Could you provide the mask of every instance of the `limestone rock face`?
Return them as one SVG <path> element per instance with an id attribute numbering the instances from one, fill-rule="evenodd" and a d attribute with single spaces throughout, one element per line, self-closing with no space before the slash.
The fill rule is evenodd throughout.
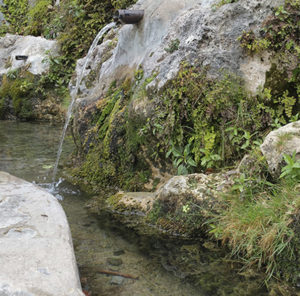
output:
<path id="1" fill-rule="evenodd" d="M 291 155 L 296 151 L 296 159 L 300 159 L 300 121 L 295 121 L 297 122 L 290 123 L 278 129 L 271 132 L 265 139 L 261 146 L 261 150 L 267 160 L 270 172 L 272 173 L 274 177 L 279 177 L 283 163 L 283 155 L 286 154 Z"/>
<path id="2" fill-rule="evenodd" d="M 107 89 L 111 82 L 134 74 L 135 70 L 141 67 L 144 72 L 144 77 L 151 77 L 156 72 L 156 79 L 148 86 L 159 88 L 176 75 L 182 61 L 199 64 L 210 68 L 209 74 L 213 77 L 220 75 L 220 69 L 225 69 L 244 77 L 250 91 L 254 92 L 265 83 L 265 74 L 270 68 L 267 54 L 257 58 L 247 56 L 243 51 L 237 39 L 245 31 L 253 30 L 255 33 L 274 7 L 282 4 L 283 0 L 268 0 L 264 1 L 256 0 L 240 0 L 235 3 L 226 4 L 218 8 L 214 5 L 219 1 L 213 0 L 141 0 L 131 9 L 145 9 L 144 19 L 138 25 L 123 25 L 118 29 L 110 40 L 117 40 L 117 45 L 110 49 L 111 57 L 103 61 L 96 53 L 90 63 L 90 67 L 99 68 L 96 76 L 97 84 L 93 93 L 88 99 L 93 99 Z M 102 44 L 96 51 L 101 52 Z"/>
<path id="3" fill-rule="evenodd" d="M 4 37 L 0 38 L 0 75 L 6 74 L 9 71 L 20 68 L 24 67 L 28 67 L 28 71 L 35 75 L 41 74 L 45 72 L 49 69 L 49 64 L 44 60 L 47 56 L 47 52 L 53 56 L 57 56 L 59 53 L 59 46 L 57 42 L 53 40 L 48 40 L 41 37 L 27 36 L 23 36 L 8 34 L 7 33 Z M 16 60 L 15 55 L 24 55 L 29 57 L 25 60 Z"/>
<path id="4" fill-rule="evenodd" d="M 11 296 L 15 295 L 38 296 L 83 296 L 80 285 L 75 257 L 73 251 L 72 240 L 67 220 L 64 211 L 54 196 L 32 184 L 15 177 L 7 173 L 0 172 L 0 295 Z"/>

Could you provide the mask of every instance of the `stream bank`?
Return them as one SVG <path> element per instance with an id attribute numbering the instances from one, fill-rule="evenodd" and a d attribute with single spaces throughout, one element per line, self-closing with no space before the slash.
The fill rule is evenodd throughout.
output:
<path id="1" fill-rule="evenodd" d="M 122 228 L 117 224 L 105 217 L 100 220 L 86 211 L 85 204 L 88 196 L 75 187 L 65 182 L 61 182 L 57 189 L 56 194 L 59 198 L 63 197 L 62 205 L 67 215 L 72 234 L 74 247 L 83 287 L 94 295 L 104 296 L 119 295 L 125 296 L 134 295 L 144 295 L 179 296 L 186 295 L 205 296 L 198 288 L 175 276 L 172 271 L 168 271 L 164 268 L 156 254 L 167 250 L 161 250 L 159 245 L 149 250 L 150 244 L 143 242 L 132 232 L 127 229 Z M 43 123 L 36 123 L 5 121 L 0 121 L 0 165 L 1 169 L 31 182 L 36 183 L 45 188 L 50 187 L 53 163 L 55 162 L 56 150 L 58 145 L 62 127 Z M 100 273 L 101 270 L 109 270 L 128 274 L 139 277 L 138 281 Z M 67 137 L 64 146 L 62 160 L 72 152 L 71 137 Z"/>

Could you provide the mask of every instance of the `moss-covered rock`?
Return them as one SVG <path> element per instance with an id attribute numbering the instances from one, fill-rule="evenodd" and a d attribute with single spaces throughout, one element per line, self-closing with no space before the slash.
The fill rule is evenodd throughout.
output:
<path id="1" fill-rule="evenodd" d="M 32 120 L 46 120 L 60 122 L 64 120 L 65 110 L 62 106 L 60 99 L 50 92 L 46 95 L 44 91 L 41 92 L 38 87 L 41 76 L 33 74 L 25 70 L 17 70 L 2 77 L 2 82 L 0 88 L 0 119 L 9 119 Z"/>
<path id="2" fill-rule="evenodd" d="M 191 239 L 196 237 L 202 239 L 206 237 L 206 224 L 209 219 L 222 208 L 223 201 L 222 196 L 233 184 L 233 177 L 237 172 L 232 173 L 204 175 L 205 174 L 195 174 L 184 176 L 175 176 L 168 181 L 154 193 L 148 192 L 120 192 L 104 200 L 102 197 L 96 198 L 90 203 L 95 212 L 108 211 L 118 220 L 129 227 L 133 228 L 143 234 L 149 235 L 153 232 L 171 237 L 179 237 Z"/>

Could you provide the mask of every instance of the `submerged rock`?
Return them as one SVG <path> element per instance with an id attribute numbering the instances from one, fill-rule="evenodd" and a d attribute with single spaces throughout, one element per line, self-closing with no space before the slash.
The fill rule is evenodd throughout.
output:
<path id="1" fill-rule="evenodd" d="M 0 172 L 0 277 L 0 295 L 21 295 L 32 296 L 36 295 L 71 296 L 83 296 L 80 285 L 75 257 L 73 250 L 72 240 L 67 220 L 64 211 L 54 196 L 32 184 L 22 180 L 4 172 Z"/>
<path id="2" fill-rule="evenodd" d="M 296 159 L 300 159 L 300 121 L 296 121 L 288 124 L 278 129 L 271 132 L 265 139 L 261 146 L 261 150 L 265 157 L 268 163 L 270 173 L 275 177 L 278 177 L 284 164 L 283 155 L 286 154 L 291 156 L 295 152 Z"/>

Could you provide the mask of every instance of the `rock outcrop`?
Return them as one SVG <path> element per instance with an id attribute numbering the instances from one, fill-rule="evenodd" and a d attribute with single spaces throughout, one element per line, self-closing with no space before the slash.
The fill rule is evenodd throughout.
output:
<path id="1" fill-rule="evenodd" d="M 12 35 L 7 33 L 4 37 L 0 38 L 0 119 L 42 120 L 59 121 L 63 121 L 65 112 L 60 103 L 61 96 L 56 95 L 54 90 L 42 89 L 45 85 L 43 78 L 49 73 L 50 67 L 50 59 L 59 55 L 60 47 L 57 41 L 53 40 L 48 40 L 41 37 Z"/>
<path id="2" fill-rule="evenodd" d="M 244 31 L 252 30 L 256 31 L 271 12 L 273 8 L 282 4 L 282 0 L 253 1 L 241 0 L 217 8 L 215 0 L 198 1 L 192 0 L 179 1 L 175 0 L 141 0 L 131 9 L 145 9 L 144 19 L 137 25 L 124 25 L 113 34 L 109 34 L 105 43 L 97 47 L 88 67 L 96 72 L 95 90 L 89 99 L 93 99 L 108 88 L 110 82 L 134 75 L 135 71 L 139 68 L 143 69 L 145 77 L 151 77 L 155 72 L 156 78 L 148 87 L 160 88 L 177 74 L 181 61 L 209 66 L 211 76 L 215 77 L 220 75 L 220 69 L 224 69 L 242 76 L 246 80 L 248 89 L 255 93 L 259 87 L 264 85 L 266 72 L 270 69 L 270 63 L 266 54 L 258 58 L 245 55 L 237 40 Z M 102 59 L 98 53 L 103 53 L 104 46 L 106 50 L 106 59 Z"/>
<path id="3" fill-rule="evenodd" d="M 28 36 L 22 36 L 18 35 L 6 34 L 4 37 L 0 38 L 0 75 L 6 74 L 8 72 L 20 68 L 24 68 L 26 67 L 28 71 L 35 75 L 41 74 L 45 72 L 49 69 L 49 64 L 46 60 L 47 55 L 55 56 L 59 55 L 59 46 L 56 40 L 48 40 L 44 38 L 40 37 Z M 19 55 L 29 57 L 25 60 L 18 60 L 15 58 Z"/>
<path id="4" fill-rule="evenodd" d="M 180 236 L 184 238 L 200 237 L 205 231 L 205 227 L 203 223 L 210 219 L 212 214 L 217 212 L 223 201 L 222 194 L 226 193 L 234 183 L 233 178 L 237 172 L 234 171 L 223 174 L 212 174 L 208 175 L 202 174 L 192 174 L 184 176 L 175 176 L 163 184 L 155 193 L 145 192 L 120 192 L 109 198 L 104 202 L 100 199 L 95 199 L 90 204 L 91 211 L 97 212 L 105 210 L 110 213 L 118 220 L 128 227 L 134 228 L 142 234 L 148 235 L 154 232 L 161 235 L 165 234 L 169 236 Z"/>
<path id="5" fill-rule="evenodd" d="M 261 150 L 265 157 L 268 163 L 270 173 L 275 177 L 277 177 L 280 175 L 281 169 L 284 164 L 283 156 L 284 154 L 293 155 L 295 152 L 296 159 L 300 159 L 300 121 L 296 121 L 288 124 L 278 129 L 271 132 L 265 139 L 261 146 Z"/>
<path id="6" fill-rule="evenodd" d="M 242 0 L 218 6 L 219 1 L 211 0 L 203 1 L 153 0 L 143 0 L 134 5 L 131 9 L 144 9 L 145 13 L 143 20 L 137 25 L 124 25 L 108 32 L 102 44 L 96 47 L 84 71 L 85 76 L 80 87 L 80 97 L 74 119 L 73 133 L 82 158 L 86 163 L 87 172 L 79 173 L 78 178 L 87 178 L 96 172 L 86 183 L 92 183 L 93 191 L 97 190 L 98 184 L 116 177 L 118 184 L 121 178 L 126 179 L 123 169 L 131 173 L 130 179 L 138 178 L 137 167 L 147 179 L 150 169 L 146 166 L 153 161 L 152 156 L 162 159 L 170 147 L 161 147 L 161 141 L 167 146 L 169 140 L 174 140 L 176 130 L 188 125 L 188 131 L 182 132 L 183 146 L 192 143 L 200 148 L 206 147 L 205 141 L 194 144 L 196 138 L 202 139 L 211 134 L 211 141 L 215 147 L 211 150 L 219 151 L 225 148 L 217 147 L 217 143 L 224 143 L 224 138 L 232 137 L 224 132 L 224 125 L 235 121 L 239 112 L 249 113 L 256 109 L 255 100 L 244 103 L 247 99 L 250 90 L 253 94 L 265 84 L 266 74 L 270 68 L 269 56 L 264 50 L 253 56 L 245 52 L 237 38 L 252 30 L 258 37 L 267 18 L 273 14 L 275 7 L 283 4 L 283 0 L 251 1 Z M 201 122 L 212 120 L 204 125 L 206 130 L 200 135 L 187 139 L 190 131 L 202 130 L 204 126 L 196 127 L 192 119 L 192 110 L 184 111 L 179 119 L 167 118 L 171 110 L 183 109 L 191 103 L 195 109 L 203 103 Z M 272 119 L 271 115 L 253 111 L 259 118 L 253 118 L 253 122 L 246 127 L 240 127 L 240 131 L 245 130 L 251 134 L 267 128 Z M 177 86 L 171 84 L 186 71 L 183 62 L 187 65 L 195 65 L 194 72 L 183 80 L 192 82 L 190 86 L 184 85 L 184 81 L 179 81 Z M 144 142 L 145 147 L 137 147 L 142 141 L 137 138 L 145 136 L 151 141 L 153 136 L 160 137 L 160 129 L 170 131 L 168 135 L 163 135 L 164 140 L 158 138 L 150 144 Z M 232 106 L 220 103 L 224 108 L 219 115 L 215 115 L 219 100 L 223 93 L 229 96 L 224 101 L 233 101 Z M 218 85 L 217 81 L 222 81 L 220 88 L 216 90 L 205 90 L 205 84 Z M 79 61 L 75 72 L 80 73 L 85 59 Z M 196 76 L 203 71 L 203 78 L 194 82 L 192 77 Z M 226 79 L 227 73 L 232 80 L 237 79 L 232 86 Z M 181 107 L 181 98 L 175 99 L 177 94 L 187 100 Z M 156 165 L 170 172 L 168 166 L 157 163 Z M 196 84 L 195 91 L 187 95 L 185 89 L 192 90 Z M 245 106 L 246 110 L 240 111 L 236 106 Z M 230 159 L 233 153 L 221 156 Z M 235 151 L 234 147 L 230 147 L 227 151 Z M 241 136 L 238 142 L 243 146 Z M 110 171 L 103 177 L 103 171 Z M 122 167 L 122 160 L 127 163 Z M 102 166 L 111 169 L 103 170 Z M 152 151 L 159 146 L 158 151 Z M 137 190 L 143 190 L 140 185 Z M 213 121 L 219 125 L 214 126 Z"/>
<path id="7" fill-rule="evenodd" d="M 32 184 L 15 177 L 7 173 L 0 172 L 0 277 L 0 295 L 11 296 L 15 295 L 38 296 L 83 296 L 80 285 L 75 257 L 73 251 L 72 240 L 67 220 L 64 211 L 54 196 Z"/>

